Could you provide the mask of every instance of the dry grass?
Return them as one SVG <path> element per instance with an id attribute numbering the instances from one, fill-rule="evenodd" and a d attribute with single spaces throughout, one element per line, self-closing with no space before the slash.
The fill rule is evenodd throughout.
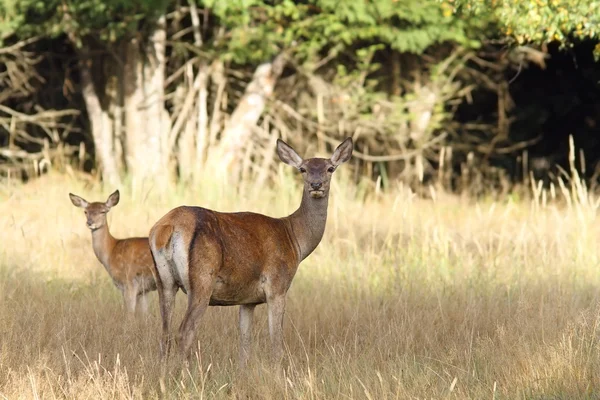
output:
<path id="1" fill-rule="evenodd" d="M 541 201 L 467 204 L 450 197 L 437 196 L 435 201 L 421 200 L 402 190 L 358 201 L 363 195 L 336 175 L 326 236 L 318 248 L 301 266 L 289 293 L 285 324 L 287 357 L 284 375 L 274 374 L 269 367 L 265 306 L 259 308 L 255 326 L 255 357 L 246 373 L 237 372 L 237 308 L 213 307 L 206 314 L 200 332 L 201 358 L 184 371 L 172 364 L 164 382 L 167 398 L 356 398 L 379 399 L 437 398 L 482 399 L 600 398 L 599 300 L 600 268 L 597 247 L 600 229 L 596 221 L 596 208 L 582 188 L 557 193 L 569 196 L 570 206 L 543 205 Z M 91 200 L 104 199 L 114 188 L 84 187 L 83 183 L 53 175 L 24 186 L 4 187 L 0 195 L 0 398 L 160 398 L 158 355 L 159 322 L 157 296 L 153 295 L 149 319 L 123 323 L 122 300 L 92 251 L 82 212 L 70 204 L 67 194 L 70 190 Z M 197 204 L 221 210 L 251 210 L 278 216 L 291 212 L 300 200 L 300 183 L 281 174 L 277 192 L 250 188 L 235 194 L 222 185 L 207 180 L 201 187 L 182 187 L 168 194 L 150 186 L 137 195 L 122 190 L 122 201 L 108 216 L 115 236 L 146 235 L 153 222 L 177 204 Z M 185 295 L 178 295 L 178 321 L 182 314 Z"/>

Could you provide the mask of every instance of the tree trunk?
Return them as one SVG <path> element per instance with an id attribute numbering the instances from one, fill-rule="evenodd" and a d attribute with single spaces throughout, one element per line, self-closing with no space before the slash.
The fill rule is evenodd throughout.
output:
<path id="1" fill-rule="evenodd" d="M 197 121 L 195 117 L 193 116 L 187 120 L 178 141 L 177 152 L 177 159 L 179 170 L 179 179 L 183 182 L 190 182 L 194 176 L 195 164 L 195 147 L 194 138 L 196 130 Z"/>
<path id="2" fill-rule="evenodd" d="M 177 141 L 177 158 L 179 170 L 179 177 L 182 182 L 190 182 L 193 176 L 194 170 L 195 148 L 195 136 L 197 121 L 195 117 L 188 115 L 193 107 L 193 103 L 196 90 L 195 89 L 196 79 L 194 77 L 192 64 L 188 64 L 186 71 L 187 89 L 182 85 L 178 86 L 175 97 L 173 101 L 175 110 L 177 117 L 174 122 L 171 131 L 169 142 L 171 149 Z M 183 129 L 180 135 L 179 129 Z"/>
<path id="3" fill-rule="evenodd" d="M 194 176 L 196 180 L 200 175 L 200 169 L 204 166 L 205 158 L 205 153 L 208 142 L 208 101 L 208 89 L 209 65 L 202 64 L 198 73 L 199 85 L 198 89 L 197 110 L 197 119 L 198 125 L 196 139 L 196 155 Z"/>
<path id="4" fill-rule="evenodd" d="M 198 83 L 197 114 L 196 120 L 198 125 L 196 139 L 194 179 L 198 181 L 205 159 L 205 153 L 208 142 L 208 88 L 209 66 L 204 62 L 201 63 L 197 78 Z M 201 31 L 199 15 L 195 0 L 189 0 L 190 14 L 192 22 L 194 37 L 194 42 L 197 48 L 201 48 L 203 44 L 203 40 Z"/>
<path id="5" fill-rule="evenodd" d="M 212 64 L 210 81 L 217 87 L 211 115 L 210 119 L 209 134 L 207 149 L 212 148 L 217 142 L 217 136 L 221 129 L 223 117 L 221 109 L 222 109 L 222 105 L 227 103 L 226 94 L 225 90 L 227 82 L 224 70 L 223 62 L 217 60 Z"/>
<path id="6" fill-rule="evenodd" d="M 117 187 L 121 184 L 115 155 L 114 138 L 110 117 L 102 107 L 99 96 L 95 88 L 88 60 L 81 59 L 79 63 L 79 69 L 82 89 L 82 93 L 91 127 L 96 154 L 96 160 L 100 165 L 101 172 L 103 179 L 113 187 Z"/>
<path id="7" fill-rule="evenodd" d="M 181 108 L 171 129 L 168 142 L 168 148 L 172 149 L 177 141 L 179 145 L 178 158 L 180 168 L 180 175 L 184 180 L 191 178 L 193 174 L 197 174 L 204 163 L 204 152 L 207 144 L 208 128 L 208 116 L 207 112 L 209 67 L 203 63 L 194 79 L 191 64 L 188 69 L 188 80 L 193 80 L 182 103 Z M 197 114 L 192 114 L 195 105 L 197 109 Z"/>
<path id="8" fill-rule="evenodd" d="M 168 147 L 168 136 L 170 125 L 169 115 L 164 106 L 165 43 L 166 37 L 166 20 L 164 15 L 157 20 L 155 31 L 150 35 L 145 51 L 148 62 L 144 62 L 138 39 L 134 38 L 128 42 L 124 76 L 125 98 L 125 117 L 127 137 L 126 158 L 134 189 L 150 184 L 163 184 L 169 177 L 169 160 L 171 153 Z"/>
<path id="9" fill-rule="evenodd" d="M 241 168 L 240 164 L 243 159 L 245 151 L 252 136 L 252 132 L 264 110 L 268 98 L 272 95 L 275 85 L 285 66 L 285 53 L 280 53 L 272 62 L 262 64 L 258 66 L 239 103 L 228 122 L 222 135 L 220 157 L 220 165 L 219 170 L 228 175 L 238 179 Z"/>
<path id="10" fill-rule="evenodd" d="M 165 94 L 164 90 L 166 61 L 166 17 L 163 15 L 158 18 L 154 32 L 150 36 L 146 49 L 148 60 L 143 69 L 144 81 L 145 120 L 147 129 L 147 144 L 146 148 L 149 153 L 146 157 L 149 162 L 148 167 L 148 175 L 158 179 L 162 183 L 170 177 L 169 168 L 169 162 L 172 150 L 167 147 L 170 127 L 170 118 L 165 106 Z"/>
<path id="11" fill-rule="evenodd" d="M 134 187 L 139 184 L 138 180 L 143 178 L 147 170 L 145 156 L 145 147 L 146 122 L 143 114 L 142 67 L 140 58 L 141 58 L 138 38 L 135 38 L 128 41 L 127 46 L 123 77 L 124 77 L 124 98 L 125 125 L 126 137 L 125 141 L 126 147 L 126 160 L 128 171 L 132 178 L 132 183 Z"/>

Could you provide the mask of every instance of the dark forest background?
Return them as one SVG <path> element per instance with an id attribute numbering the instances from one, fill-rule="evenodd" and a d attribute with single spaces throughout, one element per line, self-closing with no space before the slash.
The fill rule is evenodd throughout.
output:
<path id="1" fill-rule="evenodd" d="M 275 169 L 273 145 L 280 136 L 305 154 L 327 152 L 346 135 L 355 139 L 353 171 L 356 180 L 367 180 L 385 189 L 399 181 L 417 188 L 427 182 L 448 191 L 478 195 L 491 192 L 505 194 L 539 180 L 546 186 L 568 178 L 573 164 L 593 189 L 600 175 L 600 83 L 598 25 L 600 6 L 598 1 L 416 0 L 197 1 L 1 0 L 0 9 L 0 178 L 30 179 L 51 169 L 90 173 L 113 185 L 129 180 L 135 187 L 146 180 L 192 182 L 209 174 L 224 174 L 231 183 L 249 178 L 263 184 Z"/>

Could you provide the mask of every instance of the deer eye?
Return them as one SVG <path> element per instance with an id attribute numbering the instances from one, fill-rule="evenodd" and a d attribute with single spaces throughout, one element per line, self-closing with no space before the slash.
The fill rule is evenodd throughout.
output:
<path id="1" fill-rule="evenodd" d="M 330 173 L 333 173 L 335 170 L 335 168 L 333 167 L 329 167 L 327 171 Z"/>
<path id="2" fill-rule="evenodd" d="M 304 167 L 300 167 L 299 170 L 301 173 L 306 173 L 306 169 Z"/>

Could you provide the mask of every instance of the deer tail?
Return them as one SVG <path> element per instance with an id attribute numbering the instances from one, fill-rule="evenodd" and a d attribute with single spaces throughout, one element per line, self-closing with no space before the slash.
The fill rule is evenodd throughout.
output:
<path id="1" fill-rule="evenodd" d="M 169 248 L 170 248 L 171 240 L 174 229 L 173 225 L 159 225 L 154 227 L 150 233 L 150 243 L 151 249 L 153 253 L 158 252 L 163 252 Z"/>

